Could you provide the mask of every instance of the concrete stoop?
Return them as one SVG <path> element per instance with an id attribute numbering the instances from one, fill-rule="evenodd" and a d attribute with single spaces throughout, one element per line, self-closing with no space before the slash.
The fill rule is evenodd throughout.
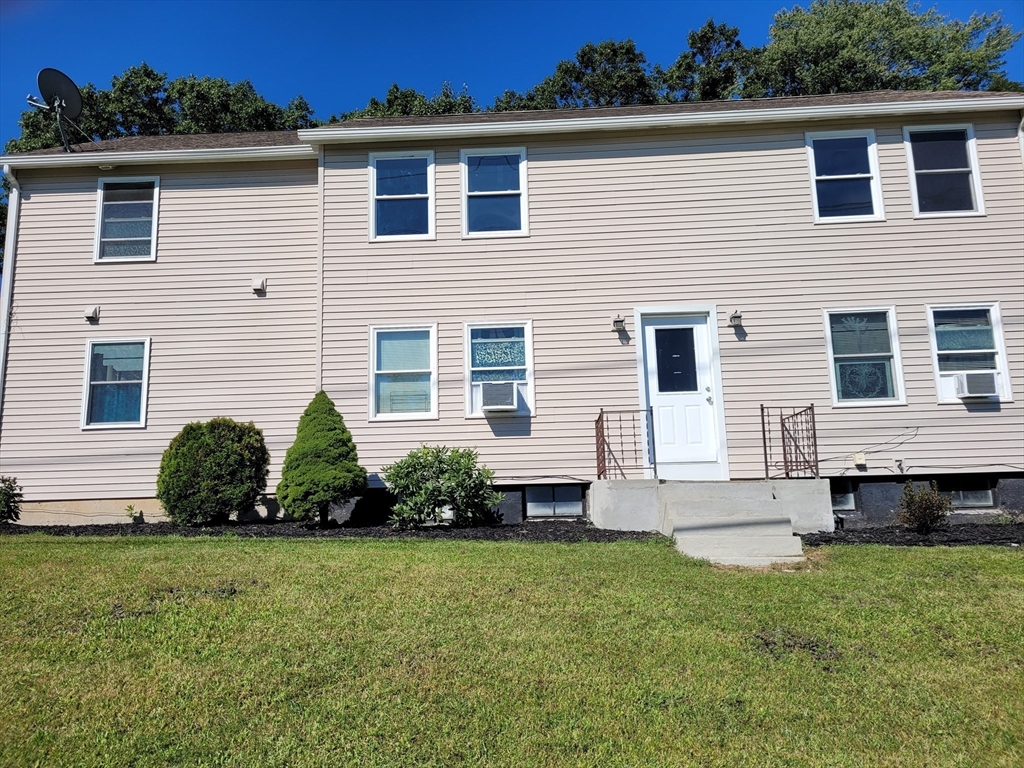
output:
<path id="1" fill-rule="evenodd" d="M 622 481 L 599 481 L 592 487 L 591 514 L 595 524 L 601 527 L 638 530 L 657 530 L 675 540 L 677 549 L 683 554 L 721 564 L 751 566 L 798 562 L 804 559 L 800 538 L 794 533 L 833 529 L 828 480 L 789 481 L 690 482 L 686 481 L 626 480 Z"/>

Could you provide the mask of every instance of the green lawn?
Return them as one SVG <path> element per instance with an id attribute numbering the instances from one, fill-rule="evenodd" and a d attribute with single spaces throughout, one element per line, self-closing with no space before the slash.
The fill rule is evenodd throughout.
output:
<path id="1" fill-rule="evenodd" d="M 843 547 L 814 551 L 808 565 L 795 571 L 748 572 L 720 569 L 679 557 L 666 542 L 573 545 L 431 541 L 180 539 L 69 539 L 34 536 L 0 538 L 0 765 L 8 766 L 683 766 L 1019 766 L 1024 764 L 1024 558 L 1020 551 L 978 547 L 921 549 Z"/>

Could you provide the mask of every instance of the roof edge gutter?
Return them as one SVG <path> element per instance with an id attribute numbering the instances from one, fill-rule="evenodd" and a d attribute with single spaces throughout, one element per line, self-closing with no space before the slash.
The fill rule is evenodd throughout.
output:
<path id="1" fill-rule="evenodd" d="M 399 141 L 498 136 L 514 136 L 574 132 L 755 124 L 850 118 L 908 116 L 930 113 L 981 112 L 1024 109 L 1024 96 L 1016 97 L 953 99 L 877 104 L 859 104 L 761 109 L 743 109 L 718 112 L 568 118 L 560 119 L 416 126 L 330 127 L 302 129 L 297 132 L 299 140 L 312 144 L 335 143 L 359 143 L 371 141 Z"/>
<path id="2" fill-rule="evenodd" d="M 7 223 L 2 274 L 0 278 L 0 433 L 2 433 L 2 422 L 6 377 L 6 367 L 13 295 L 13 279 L 21 196 L 21 187 L 13 172 L 11 165 L 6 163 L 3 166 L 3 176 L 11 186 L 9 198 Z"/>
<path id="3" fill-rule="evenodd" d="M 203 163 L 301 159 L 316 160 L 318 155 L 316 148 L 305 144 L 284 146 L 208 149 L 90 152 L 43 155 L 13 155 L 0 157 L 0 162 L 13 168 L 87 167 L 153 164 Z"/>

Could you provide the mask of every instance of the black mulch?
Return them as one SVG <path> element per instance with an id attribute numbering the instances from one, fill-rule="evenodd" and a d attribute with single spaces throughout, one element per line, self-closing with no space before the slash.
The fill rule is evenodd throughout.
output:
<path id="1" fill-rule="evenodd" d="M 56 536 L 174 536 L 191 537 L 228 535 L 243 538 L 345 538 L 475 540 L 572 543 L 590 542 L 641 541 L 659 537 L 657 533 L 606 530 L 597 528 L 585 521 L 533 521 L 523 524 L 468 528 L 453 528 L 442 526 L 410 531 L 395 531 L 388 526 L 352 526 L 336 525 L 324 528 L 299 522 L 263 521 L 259 522 L 231 522 L 224 525 L 197 527 L 184 527 L 165 522 L 62 526 L 37 526 L 0 524 L 0 535 L 43 533 Z"/>
<path id="2" fill-rule="evenodd" d="M 978 545 L 1021 546 L 1024 541 L 1024 523 L 1009 524 L 958 524 L 923 535 L 898 527 L 861 528 L 830 533 L 814 533 L 801 535 L 802 543 L 809 546 L 841 544 L 882 544 L 896 546 L 955 546 Z"/>

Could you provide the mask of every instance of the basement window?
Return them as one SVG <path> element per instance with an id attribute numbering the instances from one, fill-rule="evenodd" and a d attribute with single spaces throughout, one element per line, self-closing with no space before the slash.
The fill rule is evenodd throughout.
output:
<path id="1" fill-rule="evenodd" d="M 526 513 L 528 518 L 559 517 L 579 517 L 583 515 L 582 485 L 545 485 L 543 486 L 527 486 L 525 490 L 526 504 Z"/>
<path id="2" fill-rule="evenodd" d="M 983 508 L 991 508 L 995 506 L 993 483 L 989 477 L 969 477 L 940 478 L 937 483 L 940 492 L 950 497 L 955 508 L 960 509 Z"/>

